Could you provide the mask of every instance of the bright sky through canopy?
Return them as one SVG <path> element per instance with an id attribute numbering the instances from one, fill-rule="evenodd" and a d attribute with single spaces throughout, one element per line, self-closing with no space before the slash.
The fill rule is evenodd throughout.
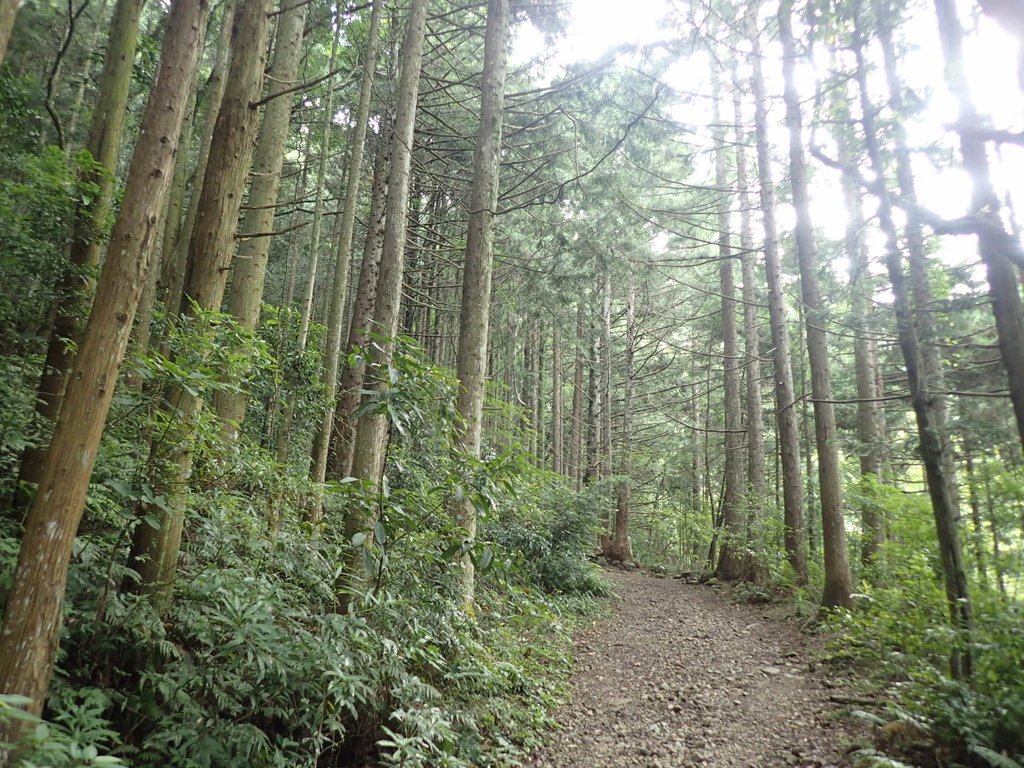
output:
<path id="1" fill-rule="evenodd" d="M 922 204 L 945 217 L 955 218 L 966 214 L 970 198 L 970 180 L 956 166 L 959 161 L 956 135 L 946 127 L 956 119 L 956 103 L 944 87 L 941 74 L 942 60 L 937 28 L 930 2 L 923 0 L 899 33 L 905 36 L 908 50 L 901 55 L 902 75 L 911 93 L 927 101 L 927 109 L 905 124 L 911 143 L 919 149 L 937 153 L 944 158 L 937 169 L 923 152 L 915 158 Z M 571 0 L 567 36 L 556 43 L 555 51 L 544 51 L 544 36 L 527 23 L 519 29 L 514 47 L 514 60 L 524 61 L 547 52 L 550 66 L 557 68 L 575 61 L 596 59 L 609 49 L 618 45 L 650 43 L 683 34 L 676 29 L 665 29 L 664 20 L 680 7 L 666 0 L 631 0 L 625 5 L 619 0 Z M 1017 131 L 1024 129 L 1024 99 L 1016 81 L 1017 42 L 971 4 L 962 6 L 960 16 L 968 30 L 965 45 L 969 80 L 977 108 L 993 128 Z M 812 217 L 830 238 L 841 239 L 845 225 L 842 197 L 834 172 L 815 163 Z M 1008 145 L 992 152 L 992 179 L 1002 193 L 1008 190 L 1015 201 L 1024 200 L 1024 148 Z M 675 63 L 663 76 L 670 86 L 684 92 L 707 86 L 707 73 L 693 71 L 697 68 L 707 69 L 707 56 L 693 56 Z M 671 109 L 671 114 L 680 121 L 707 125 L 711 120 L 706 97 Z M 768 60 L 765 72 L 771 92 L 781 93 L 777 45 L 769 41 L 764 49 Z M 946 237 L 942 247 L 955 253 L 957 260 L 974 258 L 976 244 L 969 237 Z M 809 99 L 814 86 L 815 71 L 808 63 L 801 73 L 801 89 Z M 781 115 L 772 112 L 772 139 L 776 146 L 785 146 Z M 877 72 L 872 80 L 876 103 L 884 97 L 885 84 Z M 780 227 L 792 227 L 792 212 L 780 205 Z"/>

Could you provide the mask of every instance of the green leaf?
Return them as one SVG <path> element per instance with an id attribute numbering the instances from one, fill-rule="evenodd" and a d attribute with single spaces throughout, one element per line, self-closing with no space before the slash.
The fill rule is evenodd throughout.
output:
<path id="1" fill-rule="evenodd" d="M 386 529 L 382 521 L 378 520 L 374 526 L 374 538 L 378 546 L 384 547 L 387 541 L 387 534 Z"/>
<path id="2" fill-rule="evenodd" d="M 1021 763 L 1007 756 L 986 747 L 979 745 L 970 745 L 969 750 L 985 760 L 995 768 L 1024 768 Z"/>
<path id="3" fill-rule="evenodd" d="M 449 559 L 462 550 L 462 545 L 461 541 L 451 545 L 444 550 L 441 555 L 443 559 Z"/>
<path id="4" fill-rule="evenodd" d="M 373 576 L 375 569 L 375 559 L 369 549 L 365 548 L 361 549 L 362 559 L 362 565 L 367 576 Z"/>
<path id="5" fill-rule="evenodd" d="M 351 540 L 351 544 L 356 547 L 362 547 L 366 541 L 367 537 L 367 533 L 361 531 L 354 534 Z"/>
<path id="6" fill-rule="evenodd" d="M 137 497 L 134 490 L 130 484 L 124 481 L 115 479 L 108 479 L 104 484 L 118 495 L 126 499 L 133 499 Z"/>

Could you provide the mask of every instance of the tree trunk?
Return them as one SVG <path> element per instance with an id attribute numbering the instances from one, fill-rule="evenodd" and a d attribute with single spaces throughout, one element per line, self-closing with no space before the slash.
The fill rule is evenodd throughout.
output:
<path id="1" fill-rule="evenodd" d="M 277 203 L 293 101 L 292 94 L 271 95 L 268 99 L 254 156 L 247 206 L 240 231 L 241 236 L 231 286 L 228 310 L 243 328 L 255 330 L 259 322 L 269 250 L 273 237 L 275 207 Z M 307 6 L 303 0 L 284 0 L 279 16 L 269 80 L 278 91 L 286 90 L 294 85 L 298 76 Z M 248 400 L 247 394 L 242 391 L 218 390 L 214 395 L 214 406 L 218 416 L 223 421 L 225 437 L 236 438 L 245 419 Z"/>
<path id="2" fill-rule="evenodd" d="M 268 0 L 240 0 L 233 25 L 230 64 L 223 98 L 217 117 L 209 159 L 199 198 L 198 213 L 189 246 L 189 256 L 179 312 L 190 317 L 196 308 L 202 311 L 220 311 L 234 249 L 234 238 L 246 179 L 250 170 L 258 124 L 258 111 L 250 106 L 260 98 L 264 74 L 270 10 Z M 167 460 L 166 509 L 161 510 L 159 530 L 144 523 L 137 524 L 129 563 L 140 574 L 142 590 L 155 596 L 162 607 L 171 592 L 180 549 L 197 426 L 202 396 L 172 385 L 165 394 L 167 405 L 179 423 L 176 442 Z"/>
<path id="3" fill-rule="evenodd" d="M 379 397 L 388 387 L 386 371 L 393 358 L 401 301 L 407 221 L 406 217 L 411 179 L 411 164 L 427 12 L 427 0 L 412 0 L 402 50 L 402 69 L 396 89 L 396 113 L 392 143 L 383 241 L 375 303 L 373 329 L 384 338 L 376 347 L 373 363 L 379 372 L 365 388 L 371 391 L 370 397 Z M 352 475 L 374 485 L 380 482 L 384 468 L 389 425 L 386 415 L 368 412 L 359 417 L 355 436 Z M 367 522 L 357 510 L 351 510 L 346 520 L 346 533 L 353 533 L 364 528 Z"/>
<path id="4" fill-rule="evenodd" d="M 468 231 L 462 285 L 460 320 L 456 372 L 459 383 L 457 402 L 456 447 L 475 458 L 480 458 L 481 424 L 485 391 L 488 335 L 493 256 L 493 225 L 498 198 L 507 58 L 510 9 L 509 0 L 488 0 L 483 71 L 481 81 L 481 114 L 474 155 L 472 188 L 470 194 Z M 464 500 L 453 505 L 454 519 L 471 542 L 477 530 L 475 508 Z M 474 584 L 474 566 L 467 554 L 462 559 L 464 602 L 472 603 Z"/>
<path id="5" fill-rule="evenodd" d="M 552 333 L 552 385 L 551 418 L 551 435 L 552 471 L 556 474 L 565 474 L 564 449 L 563 400 L 561 333 L 556 321 Z"/>
<path id="6" fill-rule="evenodd" d="M 726 170 L 726 145 L 724 128 L 721 122 L 719 103 L 720 85 L 717 74 L 713 76 L 715 93 L 713 101 L 712 123 L 715 127 L 715 185 L 718 192 L 717 208 L 718 252 L 721 301 L 721 330 L 723 346 L 724 409 L 724 484 L 721 515 L 723 530 L 715 576 L 722 580 L 736 580 L 744 576 L 746 543 L 745 539 L 743 450 L 741 361 L 737 329 L 734 272 L 734 257 L 732 251 L 730 228 L 730 206 L 726 191 L 729 187 Z"/>
<path id="7" fill-rule="evenodd" d="M 634 365 L 636 341 L 635 304 L 635 288 L 631 285 L 627 294 L 626 319 L 626 343 L 624 353 L 625 376 L 623 398 L 622 433 L 619 454 L 621 458 L 618 473 L 623 476 L 616 489 L 616 507 L 614 524 L 610 540 L 604 551 L 605 557 L 613 561 L 625 563 L 633 560 L 629 536 L 631 506 L 632 474 L 631 460 L 632 454 L 632 428 L 634 389 Z"/>
<path id="8" fill-rule="evenodd" d="M 827 319 L 818 281 L 818 267 L 810 216 L 800 106 L 795 81 L 796 52 L 791 27 L 792 0 L 783 0 L 779 12 L 780 36 L 783 47 L 783 66 L 785 86 L 786 122 L 789 129 L 790 176 L 796 220 L 795 237 L 799 264 L 801 291 L 805 306 L 806 334 L 813 398 L 825 569 L 824 606 L 830 608 L 851 606 L 852 578 L 849 566 L 844 522 L 841 471 L 837 444 L 838 438 L 833 403 L 828 344 L 825 326 Z"/>
<path id="9" fill-rule="evenodd" d="M 763 409 L 761 392 L 760 339 L 756 274 L 756 257 L 754 249 L 750 213 L 752 202 L 749 187 L 746 148 L 747 138 L 743 129 L 743 118 L 740 91 L 737 87 L 734 91 L 734 111 L 736 127 L 736 168 L 740 205 L 740 232 L 745 369 L 747 468 L 746 507 L 747 511 L 746 523 L 748 548 L 745 578 L 756 583 L 767 581 L 767 568 L 763 556 L 763 541 L 754 539 L 759 530 L 766 500 L 765 462 Z"/>
<path id="10" fill-rule="evenodd" d="M 601 389 L 599 385 L 600 377 L 600 337 L 599 326 L 592 324 L 590 330 L 590 346 L 587 364 L 588 370 L 586 432 L 586 449 L 585 462 L 582 480 L 583 485 L 588 485 L 600 477 L 601 455 L 600 451 L 601 441 Z"/>
<path id="11" fill-rule="evenodd" d="M 30 698 L 29 712 L 39 716 L 52 674 L 62 624 L 64 595 L 73 542 L 80 522 L 100 439 L 149 265 L 159 219 L 170 180 L 191 75 L 198 58 L 200 36 L 208 6 L 201 0 L 176 0 L 172 3 L 159 70 L 144 117 L 126 183 L 124 202 L 117 219 L 96 294 L 96 299 L 70 379 L 64 405 L 56 426 L 41 477 L 41 485 L 27 516 L 18 563 L 7 599 L 0 642 L 0 690 Z M 0 741 L 16 742 L 23 721 L 10 720 L 0 726 Z"/>
<path id="12" fill-rule="evenodd" d="M 300 352 L 305 350 L 308 337 L 308 329 L 313 315 L 314 299 L 322 228 L 327 166 L 330 153 L 330 141 L 335 119 L 334 102 L 335 92 L 333 75 L 326 82 L 327 93 L 321 131 L 312 225 L 311 242 L 309 248 L 310 260 L 307 266 L 308 275 L 304 290 L 298 342 Z M 328 63 L 328 73 L 334 73 L 336 65 L 339 43 L 337 31 L 332 36 L 331 54 Z M 332 18 L 332 27 L 337 19 Z"/>
<path id="13" fill-rule="evenodd" d="M 164 293 L 166 307 L 169 315 L 176 315 L 180 306 L 191 240 L 199 213 L 200 198 L 213 143 L 217 121 L 227 84 L 229 59 L 237 0 L 225 0 L 222 10 L 221 27 L 217 43 L 215 59 L 208 82 L 202 135 L 200 139 L 197 159 L 188 206 L 176 237 L 176 246 L 172 254 L 164 253 L 157 293 Z"/>
<path id="14" fill-rule="evenodd" d="M 70 266 L 58 289 L 55 318 L 49 337 L 45 362 L 37 393 L 36 412 L 47 423 L 55 422 L 60 410 L 75 347 L 81 336 L 83 320 L 88 311 L 93 289 L 93 273 L 99 265 L 103 244 L 100 235 L 110 215 L 114 197 L 115 176 L 123 132 L 143 0 L 118 0 L 113 15 L 104 66 L 86 148 L 100 168 L 88 173 L 83 181 L 96 185 L 96 197 L 89 203 L 80 203 L 76 211 L 68 248 Z M 46 453 L 41 447 L 25 451 L 18 483 L 38 484 Z M 0 43 L 7 43 L 2 38 L 2 26 L 4 14 L 0 14 Z"/>
<path id="15" fill-rule="evenodd" d="M 965 633 L 963 648 L 968 648 L 973 622 L 972 609 L 958 531 L 959 512 L 953 490 L 956 483 L 955 476 L 947 473 L 947 464 L 942 457 L 947 444 L 941 420 L 936 420 L 937 405 L 931 395 L 928 381 L 922 377 L 921 352 L 904 278 L 902 259 L 887 186 L 883 183 L 877 186 L 879 223 L 886 238 L 886 264 L 892 287 L 898 334 L 918 429 L 919 445 L 935 522 L 951 624 Z M 866 146 L 873 171 L 884 181 L 884 162 L 875 127 L 875 110 L 868 93 L 867 72 L 860 26 L 860 9 L 858 4 L 856 11 L 854 52 L 857 60 L 857 78 Z M 956 647 L 951 654 L 951 672 L 955 678 L 968 679 L 972 673 L 971 654 Z"/>
<path id="16" fill-rule="evenodd" d="M 993 555 L 992 561 L 995 572 L 997 588 L 1000 595 L 1005 597 L 1007 593 L 1005 573 L 1002 557 L 1002 547 L 1000 530 L 995 508 L 991 484 L 991 468 L 986 465 L 984 473 L 985 497 L 986 514 L 991 532 Z"/>
<path id="17" fill-rule="evenodd" d="M 298 355 L 304 355 L 308 341 L 309 327 L 313 317 L 322 228 L 327 166 L 330 149 L 330 140 L 334 124 L 334 77 L 339 45 L 337 29 L 333 32 L 331 52 L 328 63 L 329 76 L 326 85 L 327 91 L 325 108 L 321 128 L 311 239 L 308 249 L 307 277 L 304 287 L 297 343 Z M 277 449 L 278 460 L 287 463 L 297 400 L 297 381 L 289 374 L 285 385 L 286 393 L 281 415 Z M 332 30 L 336 20 L 332 15 Z"/>
<path id="18" fill-rule="evenodd" d="M 865 492 L 870 493 L 870 483 L 882 480 L 882 447 L 884 443 L 883 413 L 880 400 L 878 349 L 874 339 L 871 306 L 874 290 L 869 270 L 868 253 L 861 235 L 864 225 L 860 187 L 856 181 L 844 175 L 842 186 L 847 216 L 844 244 L 849 263 L 850 307 L 849 323 L 854 330 L 854 358 L 857 404 L 857 433 L 860 471 Z M 867 567 L 875 563 L 885 536 L 885 525 L 878 505 L 870 496 L 862 502 L 861 517 L 861 563 Z M 840 129 L 836 137 L 840 162 L 851 165 L 855 164 L 846 137 Z"/>
<path id="19" fill-rule="evenodd" d="M 600 391 L 598 399 L 600 407 L 599 452 L 599 469 L 598 476 L 603 479 L 612 476 L 612 361 L 611 336 L 611 274 L 606 270 L 603 277 L 601 293 L 602 306 L 600 328 L 600 352 L 599 357 L 600 377 L 599 381 Z"/>
<path id="20" fill-rule="evenodd" d="M 0 66 L 4 63 L 9 42 L 16 18 L 17 13 L 20 6 L 20 0 L 0 0 Z"/>
<path id="21" fill-rule="evenodd" d="M 381 141 L 378 145 L 374 171 L 368 229 L 363 251 L 359 280 L 353 306 L 346 349 L 350 355 L 366 348 L 375 309 L 386 209 L 390 141 Z M 346 362 L 339 385 L 341 394 L 333 418 L 331 441 L 328 453 L 328 477 L 340 479 L 352 473 L 355 423 L 355 415 L 359 406 L 365 370 L 365 360 Z"/>
<path id="22" fill-rule="evenodd" d="M 294 302 L 295 289 L 299 269 L 298 264 L 301 246 L 304 239 L 301 234 L 301 227 L 300 222 L 302 211 L 302 204 L 305 199 L 310 162 L 310 153 L 312 137 L 312 132 L 307 130 L 300 155 L 300 171 L 294 187 L 293 197 L 294 203 L 288 226 L 292 231 L 289 241 L 289 245 L 286 260 L 286 271 L 281 302 L 284 307 L 291 307 Z"/>
<path id="23" fill-rule="evenodd" d="M 65 153 L 68 158 L 73 157 L 77 148 L 74 141 L 79 119 L 81 115 L 87 85 L 91 78 L 95 60 L 94 56 L 89 55 L 84 63 L 73 103 L 69 111 L 70 117 L 64 133 L 65 141 Z M 109 22 L 106 18 L 108 0 L 101 0 L 93 18 L 93 25 L 88 38 L 84 43 L 86 51 L 93 51 L 99 48 L 102 35 Z M 0 42 L 0 65 L 4 60 L 3 52 L 4 44 Z M 4 2 L 0 0 L 0 19 L 4 11 Z M 0 38 L 2 38 L 4 21 L 0 20 Z M 182 135 L 189 135 L 183 128 Z M 188 109 L 186 109 L 186 121 L 188 118 Z"/>
<path id="24" fill-rule="evenodd" d="M 581 491 L 584 472 L 583 468 L 584 426 L 583 418 L 584 378 L 586 363 L 586 357 L 584 353 L 585 331 L 583 305 L 581 301 L 577 307 L 577 317 L 574 350 L 574 369 L 571 411 L 569 457 L 570 465 L 570 477 L 576 491 Z"/>
<path id="25" fill-rule="evenodd" d="M 524 321 L 523 346 L 523 373 L 524 405 L 521 421 L 525 447 L 532 463 L 536 465 L 538 460 L 537 441 L 538 411 L 537 382 L 538 378 L 537 321 L 536 317 L 529 317 Z"/>
<path id="26" fill-rule="evenodd" d="M 311 480 L 315 483 L 323 483 L 326 476 L 330 437 L 335 412 L 334 403 L 337 391 L 344 316 L 348 291 L 349 269 L 363 157 L 376 62 L 382 1 L 376 0 L 372 4 L 370 25 L 364 58 L 362 79 L 350 154 L 347 181 L 341 221 L 341 230 L 337 245 L 335 268 L 327 324 L 328 329 L 323 372 L 321 382 L 330 406 L 325 411 L 313 443 Z M 310 519 L 316 521 L 322 517 L 322 507 L 318 499 L 309 512 Z"/>
<path id="27" fill-rule="evenodd" d="M 975 563 L 976 572 L 979 584 L 983 592 L 989 589 L 988 571 L 984 549 L 984 523 L 981 513 L 981 506 L 977 488 L 977 481 L 974 470 L 973 453 L 973 447 L 964 442 L 964 462 L 967 481 L 969 505 L 973 530 L 971 540 Z"/>
<path id="28" fill-rule="evenodd" d="M 759 33 L 754 27 L 757 5 L 752 3 L 748 14 L 749 34 L 753 49 L 752 53 L 758 176 L 760 181 L 760 201 L 765 234 L 764 251 L 775 378 L 778 449 L 781 465 L 784 517 L 784 547 L 797 584 L 802 586 L 807 580 L 807 566 L 804 524 L 803 487 L 797 413 L 780 262 L 778 252 L 774 185 L 767 132 L 768 122 Z"/>
<path id="29" fill-rule="evenodd" d="M 940 340 L 935 320 L 934 301 L 929 272 L 922 222 L 914 210 L 917 200 L 911 155 L 902 121 L 896 121 L 893 125 L 897 179 L 901 198 L 910 204 L 904 234 L 907 248 L 908 272 L 910 281 L 908 303 L 917 335 L 920 359 L 920 375 L 931 400 L 930 422 L 940 439 L 943 474 L 950 479 L 948 490 L 953 508 L 959 510 L 959 489 L 955 479 L 956 472 L 955 451 L 949 440 L 947 425 L 947 402 L 942 393 L 945 389 L 943 365 L 938 344 Z M 891 112 L 898 115 L 906 114 L 902 85 L 892 37 L 893 13 L 886 0 L 873 0 L 873 10 L 878 21 L 877 32 L 882 51 Z"/>

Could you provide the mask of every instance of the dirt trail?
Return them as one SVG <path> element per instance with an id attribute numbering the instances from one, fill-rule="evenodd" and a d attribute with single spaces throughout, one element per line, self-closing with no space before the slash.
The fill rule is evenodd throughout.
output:
<path id="1" fill-rule="evenodd" d="M 563 727 L 529 765 L 538 768 L 779 768 L 828 768 L 849 765 L 844 755 L 854 726 L 840 722 L 821 678 L 810 671 L 811 643 L 796 628 L 772 619 L 758 606 L 730 604 L 717 588 L 686 584 L 678 580 L 653 578 L 639 572 L 610 572 L 609 576 L 621 598 L 611 615 L 577 638 L 577 665 L 571 701 L 557 714 Z"/>

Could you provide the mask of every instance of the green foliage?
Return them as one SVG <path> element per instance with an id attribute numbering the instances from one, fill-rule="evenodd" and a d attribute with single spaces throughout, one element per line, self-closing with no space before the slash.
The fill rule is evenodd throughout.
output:
<path id="1" fill-rule="evenodd" d="M 970 643 L 948 624 L 945 596 L 930 553 L 892 545 L 884 555 L 888 563 L 900 562 L 898 569 L 890 565 L 887 575 L 899 586 L 875 588 L 864 586 L 857 611 L 838 613 L 834 619 L 836 632 L 832 641 L 833 661 L 845 663 L 860 671 L 870 670 L 877 685 L 885 688 L 893 700 L 893 715 L 923 725 L 934 740 L 980 757 L 994 752 L 1018 761 L 1024 757 L 1024 637 L 1021 609 L 984 592 L 975 602 L 975 627 Z M 976 664 L 972 680 L 956 680 L 949 678 L 949 657 L 953 648 L 972 655 Z"/>
<path id="2" fill-rule="evenodd" d="M 6 345 L 15 340 L 25 343 L 41 332 L 45 332 L 46 317 L 57 286 L 69 268 L 65 253 L 65 245 L 77 207 L 88 204 L 96 193 L 96 185 L 84 179 L 100 171 L 87 152 L 83 150 L 70 162 L 59 148 L 50 146 L 37 153 L 28 152 L 10 157 L 0 163 L 0 279 L 7 289 L 0 301 L 0 328 Z"/>
<path id="3" fill-rule="evenodd" d="M 88 514 L 75 545 L 67 593 L 67 616 L 57 679 L 51 689 L 45 730 L 40 730 L 30 760 L 39 765 L 107 765 L 110 752 L 132 765 L 198 768 L 245 764 L 262 766 L 337 765 L 355 755 L 386 765 L 513 767 L 551 723 L 549 711 L 564 696 L 573 620 L 596 609 L 595 597 L 608 591 L 585 555 L 594 540 L 593 499 L 568 492 L 560 479 L 508 454 L 466 457 L 453 450 L 454 386 L 449 371 L 429 365 L 409 341 L 400 340 L 384 393 L 367 404 L 387 417 L 393 432 L 384 484 L 342 482 L 327 487 L 327 519 L 315 531 L 302 521 L 302 510 L 316 491 L 302 474 L 287 471 L 248 439 L 225 444 L 210 408 L 202 414 L 182 556 L 171 604 L 160 616 L 145 597 L 122 588 L 135 578 L 125 564 L 132 525 L 156 524 L 156 515 L 139 519 L 139 511 L 163 506 L 159 460 L 138 445 L 140 430 L 171 446 L 176 428 L 173 411 L 156 407 L 168 385 L 207 395 L 254 371 L 275 373 L 281 365 L 259 342 L 217 313 L 202 314 L 166 329 L 174 355 L 138 355 L 132 373 L 144 386 L 119 390 L 91 487 Z M 468 552 L 479 566 L 476 611 L 471 617 L 460 607 L 458 554 Z M 482 522 L 475 542 L 452 522 L 448 506 L 459 500 L 473 504 Z M 351 539 L 342 536 L 344 515 L 361 509 L 370 525 Z M 16 532 L 0 535 L 3 571 L 8 573 L 16 556 Z"/>
<path id="4" fill-rule="evenodd" d="M 21 752 L 17 765 L 21 768 L 80 768 L 123 765 L 121 758 L 104 754 L 104 750 L 117 741 L 118 735 L 103 715 L 110 702 L 104 692 L 94 688 L 84 688 L 70 695 L 65 709 L 58 714 L 54 722 L 41 721 L 20 709 L 30 702 L 23 697 L 0 693 L 0 721 L 21 721 L 28 732 L 20 746 Z M 0 744 L 1 748 L 9 745 Z"/>
<path id="5" fill-rule="evenodd" d="M 40 151 L 30 150 L 5 154 L 0 160 L 0 287 L 0 396 L 0 495 L 7 498 L 12 493 L 21 453 L 44 442 L 50 428 L 34 415 L 35 396 L 50 323 L 48 317 L 60 281 L 70 269 L 64 250 L 77 205 L 95 193 L 95 185 L 82 180 L 85 174 L 96 168 L 86 151 L 69 161 L 57 147 L 46 147 Z M 0 102 L 12 101 L 11 83 L 0 76 Z M 0 108 L 0 134 L 10 130 L 3 112 Z"/>
<path id="6" fill-rule="evenodd" d="M 292 433 L 298 437 L 291 440 L 292 456 L 297 468 L 305 461 L 304 450 L 314 428 L 318 425 L 325 399 L 320 377 L 325 327 L 314 323 L 309 326 L 309 338 L 305 350 L 300 351 L 298 341 L 301 313 L 295 309 L 263 305 L 262 321 L 256 333 L 262 349 L 267 351 L 275 364 L 254 367 L 242 380 L 250 400 L 243 431 L 252 441 L 268 448 L 274 447 L 281 420 L 285 400 L 290 394 L 295 404 Z"/>

